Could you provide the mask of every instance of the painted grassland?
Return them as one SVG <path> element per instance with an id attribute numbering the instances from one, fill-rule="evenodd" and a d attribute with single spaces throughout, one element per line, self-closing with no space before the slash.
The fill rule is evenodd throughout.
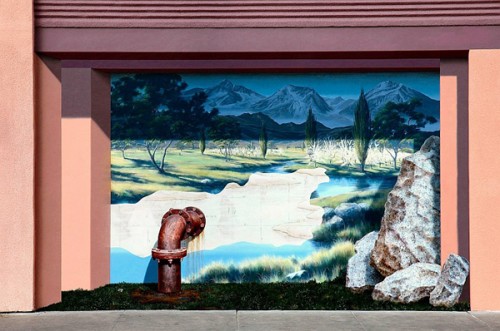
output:
<path id="1" fill-rule="evenodd" d="M 264 160 L 251 142 L 245 142 L 232 149 L 229 158 L 217 147 L 207 148 L 203 156 L 196 145 L 189 148 L 170 148 L 166 156 L 165 174 L 160 173 L 153 167 L 146 151 L 138 145 L 123 151 L 113 148 L 111 157 L 112 203 L 135 203 L 143 197 L 159 190 L 198 191 L 217 193 L 227 184 L 234 181 L 242 186 L 253 172 L 272 172 L 281 173 L 292 172 L 301 168 L 325 167 L 328 177 L 381 177 L 394 178 L 397 172 L 393 167 L 393 161 L 388 153 L 376 148 L 370 150 L 365 173 L 361 172 L 353 157 L 344 148 L 320 148 L 305 150 L 299 146 L 283 145 L 269 149 Z M 341 228 L 333 228 L 324 223 L 314 231 L 312 240 L 317 249 L 305 258 L 266 256 L 233 264 L 215 262 L 203 267 L 196 276 L 186 280 L 192 283 L 236 283 L 249 282 L 272 283 L 277 282 L 332 281 L 344 272 L 348 260 L 354 253 L 354 243 L 369 232 L 378 229 L 389 189 L 356 191 L 337 195 L 312 198 L 311 203 L 318 206 L 334 208 L 344 202 L 366 203 L 369 207 L 365 219 L 352 223 Z M 398 161 L 408 154 L 401 152 Z"/>
<path id="2" fill-rule="evenodd" d="M 287 153 L 270 153 L 265 159 L 261 158 L 249 157 L 242 155 L 232 155 L 228 162 L 218 149 L 207 149 L 203 155 L 196 149 L 188 149 L 182 150 L 174 148 L 170 149 L 166 157 L 165 174 L 161 174 L 152 166 L 149 156 L 143 148 L 133 148 L 125 151 L 125 159 L 120 150 L 112 150 L 111 157 L 112 203 L 135 202 L 148 195 L 160 190 L 204 192 L 216 192 L 222 190 L 226 184 L 233 182 L 243 185 L 248 179 L 252 173 L 259 171 L 266 171 L 269 167 L 276 166 L 291 160 L 303 163 L 301 150 L 287 150 Z"/>
<path id="3" fill-rule="evenodd" d="M 196 146 L 184 149 L 174 148 L 169 149 L 166 156 L 165 174 L 160 173 L 153 166 L 145 149 L 138 146 L 123 151 L 113 148 L 111 155 L 112 203 L 133 203 L 148 195 L 160 190 L 204 192 L 216 193 L 224 188 L 226 184 L 233 182 L 243 185 L 254 172 L 292 172 L 301 168 L 313 168 L 320 167 L 326 169 L 326 174 L 330 177 L 393 177 L 398 174 L 392 165 L 392 159 L 387 151 L 376 148 L 371 148 L 364 173 L 360 171 L 359 167 L 356 162 L 352 148 L 334 147 L 316 147 L 311 151 L 290 144 L 268 149 L 266 158 L 261 157 L 253 142 L 241 142 L 238 146 L 232 149 L 230 157 L 226 158 L 218 148 L 207 148 L 203 156 Z M 402 152 L 398 157 L 399 164 L 408 153 Z"/>

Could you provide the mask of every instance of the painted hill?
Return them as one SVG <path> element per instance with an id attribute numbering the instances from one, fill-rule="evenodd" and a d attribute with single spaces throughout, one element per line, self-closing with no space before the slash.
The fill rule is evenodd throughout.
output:
<path id="1" fill-rule="evenodd" d="M 313 89 L 306 87 L 302 87 L 291 85 L 287 85 L 272 95 L 260 101 L 252 106 L 252 110 L 256 112 L 261 112 L 269 116 L 279 123 L 285 123 L 290 122 L 298 124 L 305 122 L 307 115 L 308 109 L 311 108 L 318 121 L 329 127 L 335 127 L 349 125 L 351 121 L 347 118 L 341 115 L 335 114 L 329 104 Z"/>
<path id="2" fill-rule="evenodd" d="M 204 91 L 208 97 L 206 104 L 209 108 L 218 108 L 222 115 L 238 115 L 244 112 L 248 112 L 253 104 L 257 103 L 265 97 L 256 92 L 243 86 L 234 84 L 228 80 L 223 80 L 218 84 L 210 88 L 205 89 L 195 88 L 184 92 L 184 97 L 189 97 L 193 95 L 197 92 Z"/>
<path id="3" fill-rule="evenodd" d="M 391 101 L 395 103 L 407 102 L 415 98 L 420 100 L 422 102 L 422 106 L 418 110 L 424 114 L 433 116 L 439 119 L 439 101 L 432 99 L 425 95 L 400 83 L 389 81 L 385 81 L 380 83 L 374 88 L 366 93 L 365 95 L 373 117 L 386 103 Z M 356 100 L 349 100 L 352 102 L 348 103 L 340 104 L 337 109 L 338 113 L 352 118 L 355 106 L 356 106 Z"/>
<path id="4" fill-rule="evenodd" d="M 261 131 L 262 125 L 265 124 L 269 139 L 278 140 L 303 140 L 305 137 L 305 123 L 298 124 L 291 122 L 279 124 L 267 115 L 259 112 L 257 113 L 245 113 L 234 117 L 240 125 L 241 131 L 241 138 L 245 140 L 257 140 Z M 352 131 L 351 127 L 331 129 L 319 123 L 317 123 L 318 138 L 325 138 L 329 137 L 334 138 L 350 136 Z"/>
<path id="5" fill-rule="evenodd" d="M 229 115 L 238 116 L 245 113 L 260 113 L 266 115 L 278 124 L 292 123 L 299 125 L 305 121 L 309 107 L 311 108 L 317 120 L 328 128 L 344 127 L 352 125 L 354 109 L 358 100 L 352 99 L 346 99 L 340 96 L 331 98 L 324 98 L 313 88 L 290 85 L 285 86 L 271 95 L 266 97 L 244 86 L 235 84 L 228 80 L 224 80 L 214 86 L 206 89 L 194 88 L 184 92 L 184 97 L 189 97 L 198 92 L 204 91 L 208 97 L 206 106 L 210 108 L 218 108 L 221 115 Z M 425 114 L 433 116 L 439 119 L 439 101 L 432 99 L 420 92 L 410 88 L 400 83 L 389 81 L 383 81 L 365 94 L 373 116 L 389 101 L 397 103 L 406 102 L 414 98 L 418 99 L 423 103 L 419 110 Z"/>

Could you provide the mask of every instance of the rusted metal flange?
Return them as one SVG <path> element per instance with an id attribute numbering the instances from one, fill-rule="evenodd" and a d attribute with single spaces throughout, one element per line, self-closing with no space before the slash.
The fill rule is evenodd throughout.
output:
<path id="1" fill-rule="evenodd" d="M 166 221 L 167 221 L 169 216 L 176 215 L 178 215 L 182 217 L 186 220 L 188 220 L 190 217 L 188 213 L 187 213 L 185 209 L 174 209 L 172 208 L 164 214 L 162 218 L 162 224 Z"/>
<path id="2" fill-rule="evenodd" d="M 206 223 L 206 219 L 204 213 L 199 209 L 195 207 L 190 206 L 183 209 L 191 216 L 187 220 L 187 227 L 186 231 L 187 235 L 192 237 L 196 237 L 204 230 Z"/>
<path id="3" fill-rule="evenodd" d="M 180 259 L 186 256 L 187 254 L 187 250 L 188 249 L 184 248 L 173 250 L 162 250 L 157 248 L 153 248 L 155 249 L 152 249 L 152 255 L 153 259 L 167 260 Z"/>

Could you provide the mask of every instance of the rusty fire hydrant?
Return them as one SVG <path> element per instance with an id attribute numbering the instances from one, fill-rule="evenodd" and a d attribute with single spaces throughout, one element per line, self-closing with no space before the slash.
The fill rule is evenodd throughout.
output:
<path id="1" fill-rule="evenodd" d="M 181 291 L 181 259 L 187 255 L 187 248 L 181 248 L 181 241 L 187 239 L 196 237 L 204 230 L 206 222 L 205 216 L 201 210 L 195 207 L 187 207 L 182 210 L 178 209 L 171 209 L 162 217 L 162 224 L 158 236 L 158 241 L 157 248 L 152 249 L 152 257 L 158 261 L 158 291 L 161 293 L 174 293 Z"/>

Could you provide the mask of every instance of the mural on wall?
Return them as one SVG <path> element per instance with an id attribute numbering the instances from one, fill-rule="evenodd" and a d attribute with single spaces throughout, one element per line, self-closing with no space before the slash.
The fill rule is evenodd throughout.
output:
<path id="1" fill-rule="evenodd" d="M 156 262 L 149 257 L 156 241 L 162 215 L 170 208 L 198 207 L 205 213 L 208 223 L 201 237 L 185 243 L 191 252 L 182 262 L 183 282 L 241 282 L 324 281 L 334 279 L 345 271 L 347 261 L 354 253 L 354 243 L 368 233 L 379 228 L 388 193 L 395 184 L 402 159 L 416 151 L 430 135 L 439 135 L 439 73 L 358 73 L 354 74 L 121 74 L 112 76 L 112 135 L 111 282 L 156 282 Z"/>

